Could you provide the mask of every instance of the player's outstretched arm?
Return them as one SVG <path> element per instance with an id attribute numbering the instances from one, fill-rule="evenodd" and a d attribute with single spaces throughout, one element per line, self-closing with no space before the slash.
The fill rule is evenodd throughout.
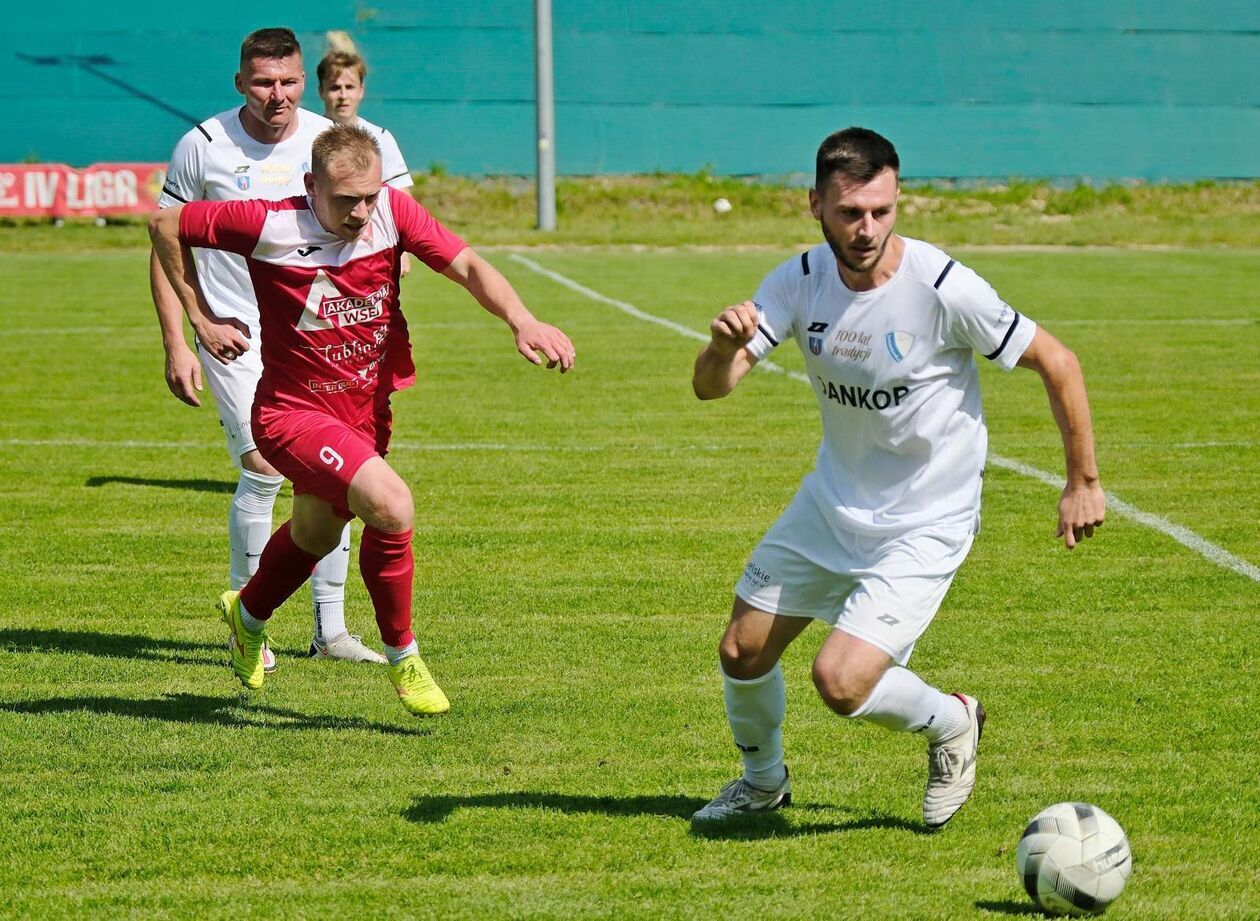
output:
<path id="1" fill-rule="evenodd" d="M 196 407 L 201 405 L 198 394 L 202 389 L 200 361 L 185 340 L 183 324 L 183 311 L 178 299 L 168 280 L 155 252 L 151 250 L 150 267 L 150 282 L 153 301 L 158 317 L 165 354 L 165 376 L 167 385 L 172 394 L 186 404 Z"/>
<path id="2" fill-rule="evenodd" d="M 1082 370 L 1075 354 L 1044 329 L 1038 328 L 1032 341 L 1018 362 L 1019 366 L 1037 371 L 1042 378 L 1064 445 L 1067 481 L 1059 502 L 1059 521 L 1056 536 L 1062 537 L 1067 548 L 1071 549 L 1084 538 L 1092 537 L 1095 529 L 1104 523 L 1106 499 L 1101 486 L 1096 462 L 1090 410 Z"/>
<path id="3" fill-rule="evenodd" d="M 526 307 L 505 277 L 469 247 L 462 250 L 442 273 L 462 286 L 489 312 L 503 320 L 513 332 L 518 351 L 533 364 L 542 364 L 545 357 L 547 368 L 559 366 L 562 374 L 572 369 L 575 359 L 575 349 L 568 337 L 560 329 L 538 321 Z"/>
<path id="4" fill-rule="evenodd" d="M 220 318 L 213 313 L 206 303 L 199 284 L 191 251 L 179 238 L 180 205 L 162 209 L 151 217 L 148 226 L 154 252 L 172 292 L 182 307 L 203 347 L 222 363 L 228 363 L 249 349 L 249 330 L 247 325 L 234 318 Z"/>
<path id="5" fill-rule="evenodd" d="M 758 322 L 756 306 L 751 300 L 724 309 L 715 319 L 710 326 L 711 340 L 701 351 L 696 359 L 693 376 L 693 389 L 698 398 L 705 400 L 720 398 L 729 394 L 757 362 L 745 348 L 756 334 Z"/>

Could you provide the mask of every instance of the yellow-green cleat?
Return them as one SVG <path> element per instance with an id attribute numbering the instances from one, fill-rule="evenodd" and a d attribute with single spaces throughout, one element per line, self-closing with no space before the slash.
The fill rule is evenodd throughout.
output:
<path id="1" fill-rule="evenodd" d="M 417 654 L 405 656 L 398 664 L 388 666 L 390 678 L 404 707 L 411 713 L 418 716 L 434 716 L 447 713 L 450 708 L 448 699 L 433 679 L 424 663 Z"/>
<path id="2" fill-rule="evenodd" d="M 266 632 L 253 633 L 245 629 L 241 619 L 241 608 L 238 591 L 226 591 L 220 597 L 216 606 L 220 614 L 220 619 L 228 626 L 231 633 L 231 662 L 233 670 L 246 689 L 255 690 L 263 686 L 265 678 L 263 651 L 267 639 Z"/>

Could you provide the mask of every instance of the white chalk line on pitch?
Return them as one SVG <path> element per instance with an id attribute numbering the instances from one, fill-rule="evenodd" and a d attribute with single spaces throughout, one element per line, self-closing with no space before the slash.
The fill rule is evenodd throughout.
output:
<path id="1" fill-rule="evenodd" d="M 1193 532 L 1162 517 L 1142 511 L 1110 492 L 1106 492 L 1109 510 L 1158 531 L 1216 564 L 1260 583 L 1260 568 L 1244 560 Z M 659 325 L 692 339 L 708 342 L 708 335 L 669 320 L 649 314 L 628 303 L 604 295 L 517 253 L 509 253 L 508 258 L 530 270 L 591 299 L 615 308 L 637 319 Z M 1061 490 L 1065 483 L 1065 478 L 990 452 L 988 463 L 1026 476 Z M 768 361 L 761 361 L 758 366 L 808 384 L 810 380 L 805 374 L 785 369 Z"/>

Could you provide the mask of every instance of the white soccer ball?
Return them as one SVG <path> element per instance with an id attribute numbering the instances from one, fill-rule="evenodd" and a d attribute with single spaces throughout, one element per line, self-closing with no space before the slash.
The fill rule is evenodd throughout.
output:
<path id="1" fill-rule="evenodd" d="M 722 214 L 730 212 L 733 206 L 729 200 L 723 197 L 715 200 L 712 206 L 715 212 Z"/>
<path id="2" fill-rule="evenodd" d="M 1058 803 L 1038 813 L 1024 830 L 1016 851 L 1017 868 L 1026 890 L 1035 903 L 1051 914 L 1084 915 L 1101 912 L 1120 895 L 1132 870 L 1131 851 L 1124 831 L 1112 817 L 1098 807 L 1081 803 Z"/>

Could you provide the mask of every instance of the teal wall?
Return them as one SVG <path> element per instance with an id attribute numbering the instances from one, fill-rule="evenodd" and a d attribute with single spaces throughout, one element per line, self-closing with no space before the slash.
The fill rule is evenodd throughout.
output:
<path id="1" fill-rule="evenodd" d="M 809 172 L 818 140 L 834 129 L 857 123 L 882 131 L 897 144 L 908 177 L 1060 176 L 1161 178 L 1260 177 L 1260 1 L 1222 0 L 1212 4 L 1134 0 L 888 3 L 740 0 L 554 0 L 558 170 L 563 174 L 699 170 L 746 174 Z M 318 110 L 313 74 L 328 28 L 350 31 L 372 68 L 363 115 L 393 130 L 414 170 L 436 163 L 458 173 L 531 173 L 534 167 L 533 0 L 317 0 L 295 4 L 287 20 L 241 7 L 192 8 L 141 0 L 117 0 L 113 4 L 59 3 L 55 16 L 33 4 L 8 11 L 0 48 L 10 89 L 6 127 L 0 133 L 0 163 L 31 158 L 82 165 L 113 160 L 162 161 L 189 124 L 240 101 L 231 88 L 240 38 L 254 27 L 283 24 L 299 31 L 311 76 L 305 103 Z"/>

